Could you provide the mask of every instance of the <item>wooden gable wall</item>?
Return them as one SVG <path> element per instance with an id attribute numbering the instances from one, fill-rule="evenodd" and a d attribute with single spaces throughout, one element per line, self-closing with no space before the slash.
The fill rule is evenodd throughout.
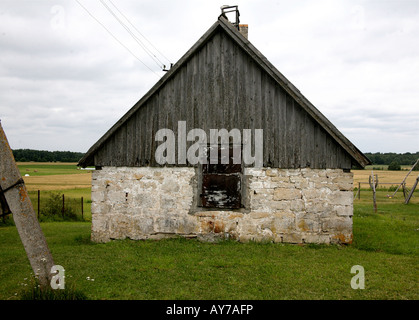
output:
<path id="1" fill-rule="evenodd" d="M 186 121 L 188 131 L 194 128 L 200 128 L 206 131 L 209 138 L 209 129 L 264 129 L 264 152 L 263 167 L 292 168 L 308 167 L 315 168 L 351 168 L 351 157 L 290 95 L 241 48 L 223 30 L 219 28 L 175 73 L 134 112 L 101 146 L 94 155 L 94 165 L 99 166 L 159 166 L 154 159 L 154 153 L 160 142 L 155 142 L 155 134 L 159 129 L 166 128 L 171 129 L 177 135 L 178 121 Z"/>

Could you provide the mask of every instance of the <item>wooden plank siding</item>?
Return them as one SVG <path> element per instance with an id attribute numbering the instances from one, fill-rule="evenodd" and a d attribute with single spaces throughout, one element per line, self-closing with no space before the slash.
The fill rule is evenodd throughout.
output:
<path id="1" fill-rule="evenodd" d="M 160 142 L 155 142 L 155 133 L 164 127 L 174 131 L 177 143 L 178 121 L 186 121 L 186 132 L 194 128 L 204 129 L 209 140 L 209 129 L 252 129 L 252 138 L 254 138 L 254 129 L 264 129 L 263 165 L 267 167 L 290 168 L 351 168 L 351 157 L 301 106 L 291 95 L 287 92 L 224 32 L 216 32 L 190 59 L 183 64 L 169 80 L 144 102 L 138 110 L 105 141 L 95 153 L 94 162 L 95 166 L 160 166 L 155 162 L 154 153 Z M 187 141 L 187 148 L 194 143 Z"/>
<path id="2" fill-rule="evenodd" d="M 225 19 L 220 18 L 150 91 L 133 106 L 99 141 L 94 144 L 78 164 L 82 166 L 94 165 L 99 166 L 158 166 L 154 158 L 154 153 L 159 143 L 154 140 L 155 134 L 159 129 L 166 128 L 171 129 L 175 134 L 177 143 L 177 131 L 178 121 L 186 121 L 186 132 L 194 128 L 204 129 L 209 140 L 209 129 L 252 129 L 253 138 L 255 129 L 264 129 L 263 166 L 283 168 L 337 168 L 350 169 L 353 164 L 363 167 L 371 162 L 348 140 L 254 47 L 244 38 Z M 187 148 L 194 143 L 187 141 Z"/>

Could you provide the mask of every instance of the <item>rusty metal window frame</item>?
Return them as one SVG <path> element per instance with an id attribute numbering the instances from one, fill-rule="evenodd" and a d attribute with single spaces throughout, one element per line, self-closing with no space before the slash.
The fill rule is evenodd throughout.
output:
<path id="1" fill-rule="evenodd" d="M 9 207 L 6 199 L 4 194 L 11 189 L 17 186 L 24 184 L 24 182 L 23 178 L 19 178 L 14 184 L 3 190 L 0 185 L 0 217 L 4 217 L 12 213 Z"/>
<path id="2" fill-rule="evenodd" d="M 218 164 L 216 165 L 210 163 L 210 151 L 213 146 L 212 144 L 204 144 L 206 163 L 200 160 L 198 168 L 198 201 L 197 206 L 207 210 L 235 210 L 244 208 L 243 190 L 244 186 L 243 184 L 244 166 L 242 154 L 243 149 L 243 145 L 230 143 L 227 145 L 219 144 L 218 145 Z M 219 176 L 220 180 L 227 178 L 232 180 L 238 182 L 239 189 L 237 190 L 238 202 L 236 201 L 234 205 L 206 205 L 203 203 L 204 183 L 204 179 L 213 175 L 213 177 Z M 240 148 L 240 164 L 232 164 L 229 162 L 228 166 L 232 166 L 232 172 L 227 171 L 230 169 L 225 168 L 226 164 L 219 163 L 221 160 L 221 155 L 222 149 L 226 147 L 226 145 L 229 149 Z M 229 158 L 231 158 L 235 151 L 229 151 Z M 219 171 L 216 169 L 222 169 Z"/>

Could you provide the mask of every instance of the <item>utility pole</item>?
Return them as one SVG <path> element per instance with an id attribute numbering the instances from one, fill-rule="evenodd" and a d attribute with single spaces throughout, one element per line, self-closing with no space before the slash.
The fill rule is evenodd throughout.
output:
<path id="1" fill-rule="evenodd" d="M 8 211 L 12 213 L 15 224 L 25 250 L 31 266 L 42 288 L 49 286 L 52 277 L 51 273 L 51 269 L 54 265 L 53 259 L 29 197 L 27 191 L 24 181 L 21 176 L 0 121 L 0 190 L 2 206 L 8 207 Z"/>

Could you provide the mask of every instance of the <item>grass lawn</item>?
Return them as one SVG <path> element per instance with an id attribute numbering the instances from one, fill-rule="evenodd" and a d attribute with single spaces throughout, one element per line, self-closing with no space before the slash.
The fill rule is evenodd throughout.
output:
<path id="1" fill-rule="evenodd" d="M 121 240 L 100 244 L 90 242 L 90 222 L 43 222 L 41 225 L 56 264 L 62 265 L 66 271 L 66 287 L 72 287 L 83 292 L 88 299 L 127 300 L 203 299 L 264 300 L 356 299 L 367 300 L 376 299 L 419 300 L 419 247 L 419 195 L 417 191 L 408 206 L 403 204 L 403 196 L 400 191 L 395 198 L 389 199 L 386 191 L 378 191 L 378 213 L 373 213 L 371 192 L 363 189 L 360 200 L 354 200 L 354 243 L 348 246 L 328 245 L 303 245 L 263 243 L 239 243 L 232 241 L 224 241 L 217 243 L 203 243 L 193 239 L 172 239 L 157 241 L 143 241 Z M 31 269 L 15 226 L 0 227 L 0 285 L 0 299 L 7 300 L 19 299 L 32 283 Z M 365 289 L 351 289 L 351 267 L 359 264 L 365 269 Z M 73 189 L 74 194 L 88 191 Z"/>
<path id="2" fill-rule="evenodd" d="M 256 299 L 271 300 L 294 299 L 410 299 L 415 300 L 419 298 L 418 278 L 418 245 L 419 232 L 418 205 L 392 205 L 387 212 L 373 214 L 370 205 L 359 204 L 355 206 L 354 221 L 354 243 L 348 246 L 326 245 L 301 245 L 262 243 L 241 243 L 226 241 L 214 244 L 200 242 L 196 240 L 172 239 L 157 241 L 140 241 L 122 240 L 101 244 L 90 243 L 90 223 L 82 222 L 41 223 L 56 264 L 64 266 L 66 273 L 66 285 L 70 285 L 81 291 L 90 299 Z M 31 270 L 15 227 L 1 227 L 0 238 L 3 247 L 0 251 L 0 264 L 2 268 L 0 275 L 0 299 L 18 299 L 26 284 L 30 284 Z M 349 282 L 353 276 L 350 271 L 353 265 L 362 265 L 365 270 L 365 290 L 353 290 Z"/>
<path id="3" fill-rule="evenodd" d="M 59 163 L 61 162 L 53 163 L 47 163 L 25 162 L 18 162 L 17 164 L 20 172 L 23 177 L 26 173 L 30 176 L 37 176 L 50 175 L 65 174 L 63 175 L 72 174 L 79 174 L 80 170 L 76 165 L 76 163 Z"/>
<path id="4" fill-rule="evenodd" d="M 18 163 L 18 167 L 27 187 L 28 191 L 35 191 L 39 190 L 44 191 L 50 191 L 74 189 L 85 189 L 91 187 L 91 170 L 81 170 L 77 168 L 76 164 L 72 163 Z"/>

